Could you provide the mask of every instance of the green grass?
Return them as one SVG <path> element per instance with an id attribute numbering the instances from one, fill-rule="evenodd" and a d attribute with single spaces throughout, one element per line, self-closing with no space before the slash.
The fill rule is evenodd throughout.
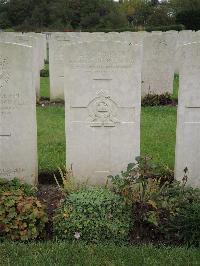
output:
<path id="1" fill-rule="evenodd" d="M 176 127 L 176 115 L 177 109 L 174 107 L 142 107 L 141 126 L 141 155 L 150 155 L 155 161 L 157 163 L 165 165 L 172 169 L 174 168 L 175 154 Z"/>
<path id="2" fill-rule="evenodd" d="M 71 244 L 64 242 L 51 242 L 32 244 L 19 244 L 6 242 L 6 243 L 0 245 L 0 265 L 5 265 L 3 266 L 12 265 L 21 266 L 36 265 L 40 266 L 59 265 L 94 266 L 118 266 L 122 265 L 139 266 L 187 266 L 200 265 L 200 253 L 198 249 L 174 248 L 165 248 L 167 247 L 156 248 L 151 246 L 125 247 L 119 247 L 112 245 L 105 246 L 105 245 L 87 245 L 71 243 Z"/>
<path id="3" fill-rule="evenodd" d="M 40 97 L 50 99 L 50 88 L 49 77 L 41 77 L 40 88 L 41 88 L 40 91 Z M 49 69 L 49 65 L 47 63 L 45 66 L 45 69 L 49 70 L 47 69 Z"/>
<path id="4" fill-rule="evenodd" d="M 64 111 L 64 107 L 52 106 L 46 107 L 37 107 L 38 132 L 38 145 L 39 167 L 39 172 L 53 172 L 57 170 L 57 168 L 63 166 L 65 163 L 65 133 L 64 118 L 65 116 Z"/>
<path id="5" fill-rule="evenodd" d="M 47 77 L 41 77 L 41 81 L 40 84 L 41 88 L 40 93 L 40 97 L 45 98 L 46 98 L 50 99 L 50 95 L 49 86 L 50 86 L 49 82 L 49 78 Z"/>
<path id="6" fill-rule="evenodd" d="M 174 88 L 172 97 L 175 99 L 178 99 L 178 95 L 179 83 L 179 76 L 176 74 L 175 73 L 174 80 Z"/>
<path id="7" fill-rule="evenodd" d="M 174 168 L 175 152 L 176 126 L 176 107 L 142 107 L 141 126 L 141 155 L 150 155 L 155 161 L 157 163 L 165 165 L 172 169 Z M 38 129 L 38 141 L 39 163 L 39 172 L 55 172 L 58 167 L 62 167 L 65 163 L 65 140 L 64 117 L 64 106 L 47 106 L 45 107 L 37 107 Z M 45 97 L 49 97 L 49 78 L 41 78 L 41 96 Z M 173 97 L 177 99 L 179 82 L 178 76 L 175 76 L 174 83 L 174 90 Z"/>

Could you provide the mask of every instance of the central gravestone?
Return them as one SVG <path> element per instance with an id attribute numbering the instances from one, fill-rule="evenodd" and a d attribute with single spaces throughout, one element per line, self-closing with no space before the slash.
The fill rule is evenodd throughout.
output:
<path id="1" fill-rule="evenodd" d="M 0 177 L 10 180 L 16 177 L 23 180 L 28 183 L 33 184 L 37 183 L 37 139 L 36 116 L 36 98 L 35 91 L 33 87 L 33 71 L 32 67 L 33 53 L 32 47 L 15 44 L 7 43 L 0 43 Z"/>
<path id="2" fill-rule="evenodd" d="M 76 180 L 81 183 L 87 180 L 90 184 L 103 185 L 110 174 L 116 174 L 127 167 L 127 164 L 134 161 L 135 157 L 140 155 L 140 121 L 141 99 L 141 62 L 142 50 L 141 46 L 128 43 L 112 42 L 99 42 L 82 43 L 70 45 L 65 48 L 65 91 L 66 113 L 67 166 L 72 166 Z"/>

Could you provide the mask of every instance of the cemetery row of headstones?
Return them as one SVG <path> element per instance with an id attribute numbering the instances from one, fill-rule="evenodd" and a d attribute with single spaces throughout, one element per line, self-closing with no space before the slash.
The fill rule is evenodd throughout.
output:
<path id="1" fill-rule="evenodd" d="M 173 87 L 174 73 L 178 74 L 181 62 L 180 51 L 179 47 L 185 44 L 193 42 L 200 42 L 200 32 L 186 31 L 182 31 L 179 33 L 175 31 L 170 31 L 165 33 L 161 32 L 155 32 L 151 33 L 143 32 L 128 32 L 118 33 L 114 32 L 108 33 L 83 33 L 79 32 L 67 33 L 56 33 L 48 34 L 49 52 L 50 89 L 50 95 L 51 101 L 55 101 L 64 100 L 64 48 L 72 43 L 78 43 L 92 41 L 99 41 L 101 42 L 108 41 L 127 42 L 131 44 L 137 44 L 143 46 L 142 65 L 142 97 L 148 94 L 155 94 L 157 95 L 166 93 L 173 94 Z"/>
<path id="2" fill-rule="evenodd" d="M 91 41 L 71 42 L 65 46 L 63 51 L 64 65 L 64 79 L 67 155 L 67 165 L 73 168 L 74 174 L 78 181 L 82 183 L 86 179 L 92 184 L 105 184 L 106 177 L 111 174 L 117 174 L 138 156 L 140 155 L 140 127 L 142 72 L 144 58 L 143 46 L 138 43 L 114 40 L 97 40 Z M 39 67 L 34 64 L 36 55 L 34 47 L 23 43 L 0 42 L 0 176 L 10 179 L 15 177 L 24 178 L 26 182 L 35 183 L 37 179 L 37 145 L 35 76 L 35 72 Z M 199 91 L 200 77 L 200 44 L 196 42 L 181 46 L 180 51 L 181 64 L 179 65 L 180 81 L 176 153 L 176 178 L 182 178 L 184 168 L 189 167 L 189 185 L 200 186 L 199 169 L 200 149 L 199 145 L 200 127 L 200 95 Z"/>

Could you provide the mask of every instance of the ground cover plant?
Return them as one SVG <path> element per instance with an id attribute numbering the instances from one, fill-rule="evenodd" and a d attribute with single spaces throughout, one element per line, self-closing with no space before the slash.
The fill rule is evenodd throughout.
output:
<path id="1" fill-rule="evenodd" d="M 32 240 L 38 238 L 43 231 L 45 227 L 47 221 L 47 217 L 44 206 L 37 198 L 35 188 L 25 184 L 22 184 L 19 180 L 15 179 L 9 182 L 10 181 L 0 179 L 0 234 L 0 238 L 3 239 L 21 240 L 23 241 L 28 240 Z"/>
<path id="2" fill-rule="evenodd" d="M 61 239 L 74 240 L 74 239 L 87 241 L 88 242 L 98 243 L 103 241 L 120 242 L 127 241 L 130 229 L 131 220 L 130 219 L 130 205 L 127 204 L 121 196 L 115 194 L 108 189 L 102 188 L 96 188 L 88 187 L 72 193 L 63 200 L 60 206 L 56 211 L 54 218 L 54 231 L 56 236 Z"/>

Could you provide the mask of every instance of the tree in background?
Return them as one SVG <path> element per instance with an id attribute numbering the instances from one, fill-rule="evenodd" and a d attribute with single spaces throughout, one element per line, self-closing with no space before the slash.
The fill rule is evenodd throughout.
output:
<path id="1" fill-rule="evenodd" d="M 176 18 L 176 22 L 180 24 L 182 24 L 187 28 L 185 29 L 198 30 L 200 29 L 200 0 L 170 0 L 169 4 L 174 11 Z"/>
<path id="2" fill-rule="evenodd" d="M 151 26 L 158 26 L 156 27 L 163 26 L 168 26 L 174 24 L 176 24 L 176 19 L 174 13 L 174 12 L 171 8 L 167 3 L 163 3 L 163 4 L 158 5 L 155 7 L 153 9 L 151 13 L 148 18 L 147 24 Z"/>
<path id="3" fill-rule="evenodd" d="M 5 0 L 0 0 L 0 28 L 9 28 L 11 26 L 11 22 L 8 17 L 8 7 L 9 9 L 8 2 Z"/>
<path id="4" fill-rule="evenodd" d="M 71 30 L 104 30 L 108 29 L 112 30 L 125 28 L 132 29 L 142 28 L 144 29 L 148 26 L 167 26 L 176 23 L 184 24 L 189 29 L 200 29 L 199 20 L 200 0 L 165 0 L 161 1 L 157 0 L 125 0 L 117 2 L 110 0 L 27 0 L 0 0 L 0 28 L 9 28 L 11 27 L 16 30 L 29 31 L 56 30 L 56 31 Z"/>
<path id="5" fill-rule="evenodd" d="M 200 9 L 196 10 L 187 10 L 179 12 L 176 17 L 176 22 L 184 25 L 186 29 L 195 30 L 199 30 L 200 28 Z"/>

